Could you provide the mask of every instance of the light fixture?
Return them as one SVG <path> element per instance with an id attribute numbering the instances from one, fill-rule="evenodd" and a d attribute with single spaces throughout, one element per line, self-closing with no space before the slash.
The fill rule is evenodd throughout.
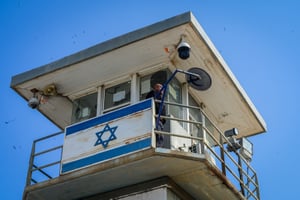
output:
<path id="1" fill-rule="evenodd" d="M 33 109 L 35 109 L 39 106 L 40 102 L 38 98 L 38 90 L 35 88 L 30 91 L 33 93 L 33 97 L 29 99 L 28 104 L 28 106 L 32 108 Z"/>
<path id="2" fill-rule="evenodd" d="M 166 92 L 162 92 L 163 91 L 167 91 L 167 89 L 168 85 L 178 72 L 182 73 L 190 76 L 186 76 L 187 81 L 194 89 L 199 90 L 204 90 L 208 89 L 211 85 L 211 79 L 208 73 L 205 71 L 199 68 L 193 68 L 193 70 L 185 71 L 180 69 L 176 69 L 166 82 L 163 85 L 159 93 L 163 93 L 159 109 L 158 116 L 156 120 L 156 129 L 158 129 L 158 126 L 161 115 L 163 108 Z M 195 79 L 193 78 L 196 77 Z"/>
<path id="3" fill-rule="evenodd" d="M 189 58 L 190 54 L 190 51 L 191 47 L 188 43 L 184 41 L 184 37 L 182 35 L 181 41 L 178 45 L 177 47 L 178 55 L 181 59 L 185 60 Z"/>
<path id="4" fill-rule="evenodd" d="M 239 142 L 236 138 L 237 134 L 238 136 L 238 132 L 237 128 L 233 128 L 233 129 L 228 130 L 224 132 L 224 134 L 228 139 L 229 142 L 227 146 L 227 150 L 230 152 L 234 151 L 235 153 L 239 148 L 240 150 L 241 146 Z"/>
<path id="5" fill-rule="evenodd" d="M 238 134 L 238 129 L 237 128 L 233 128 L 231 129 L 230 129 L 224 132 L 224 134 L 226 137 L 237 136 Z"/>
<path id="6" fill-rule="evenodd" d="M 40 104 L 45 104 L 50 96 L 56 96 L 58 95 L 56 85 L 54 84 L 50 84 L 44 87 L 44 88 L 40 90 L 36 88 L 34 88 L 30 90 L 33 94 L 33 97 L 30 98 L 28 102 L 28 106 L 32 108 L 32 109 L 36 109 Z"/>

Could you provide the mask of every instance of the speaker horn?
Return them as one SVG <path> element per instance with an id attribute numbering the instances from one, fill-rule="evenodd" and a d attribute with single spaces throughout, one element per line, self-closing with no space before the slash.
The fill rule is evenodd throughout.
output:
<path id="1" fill-rule="evenodd" d="M 53 84 L 51 84 L 47 86 L 43 89 L 43 95 L 48 96 L 56 96 L 57 94 L 56 86 Z"/>

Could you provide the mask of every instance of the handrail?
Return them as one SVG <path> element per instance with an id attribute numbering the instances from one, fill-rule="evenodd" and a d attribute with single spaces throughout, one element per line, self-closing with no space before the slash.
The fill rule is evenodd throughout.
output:
<path id="1" fill-rule="evenodd" d="M 199 107 L 179 104 L 177 103 L 164 101 L 165 105 L 178 106 L 187 109 L 197 109 L 202 116 L 210 122 L 210 128 L 207 127 L 205 122 L 169 116 L 160 116 L 160 117 L 170 121 L 176 121 L 180 124 L 192 124 L 197 125 L 198 128 L 202 130 L 206 137 L 198 137 L 187 134 L 186 135 L 174 132 L 159 131 L 155 129 L 155 133 L 167 135 L 171 137 L 188 139 L 192 142 L 200 143 L 203 147 L 205 152 L 209 153 L 216 162 L 216 166 L 233 184 L 236 188 L 240 187 L 241 193 L 247 199 L 253 199 L 258 200 L 260 199 L 258 179 L 255 170 L 251 167 L 249 162 L 238 152 L 228 152 L 224 145 L 230 143 L 221 130 L 212 122 L 204 111 Z M 63 145 L 62 147 L 63 138 L 59 143 L 54 145 L 47 149 L 42 150 L 38 150 L 37 146 L 41 142 L 45 142 L 63 134 L 63 132 L 59 132 L 51 135 L 40 138 L 34 141 L 32 147 L 30 158 L 26 184 L 28 186 L 32 184 L 39 183 L 40 181 L 33 177 L 33 173 L 38 173 L 46 177 L 47 180 L 59 176 L 59 172 L 54 176 L 45 171 L 50 167 L 57 166 L 60 168 L 61 157 Z M 60 154 L 51 162 L 37 164 L 37 158 L 48 154 L 55 151 L 60 151 Z M 213 144 L 210 144 L 206 138 L 207 136 Z M 246 166 L 247 170 L 244 169 Z M 238 161 L 235 157 L 239 159 Z"/>
<path id="2" fill-rule="evenodd" d="M 63 147 L 63 145 L 60 145 L 55 147 L 39 152 L 35 154 L 34 155 L 34 156 L 38 156 L 52 151 L 59 149 Z"/>
<path id="3" fill-rule="evenodd" d="M 35 184 L 42 181 L 40 180 L 35 180 L 37 179 L 32 177 L 34 172 L 38 173 L 39 177 L 39 179 L 47 178 L 46 179 L 46 180 L 51 179 L 58 176 L 58 172 L 54 172 L 57 175 L 50 175 L 50 173 L 45 171 L 47 169 L 54 166 L 59 166 L 61 161 L 61 157 L 63 145 L 62 144 L 63 141 L 61 139 L 60 144 L 59 144 L 51 148 L 44 150 L 37 150 L 37 147 L 40 142 L 44 142 L 52 139 L 63 134 L 63 132 L 59 132 L 52 134 L 38 139 L 33 141 L 33 143 L 29 162 L 29 166 L 27 174 L 26 186 L 33 184 L 31 183 Z M 59 153 L 53 162 L 47 162 L 47 164 L 42 165 L 40 164 L 38 165 L 36 160 L 41 156 L 48 156 L 55 151 L 59 151 Z M 53 174 L 53 169 L 49 171 Z M 40 177 L 41 175 L 43 177 L 41 178 Z"/>
<path id="4" fill-rule="evenodd" d="M 38 170 L 39 171 L 44 175 L 50 179 L 54 178 L 52 177 L 47 173 L 45 172 L 40 168 L 35 165 L 33 165 L 33 168 L 36 168 L 33 170 Z"/>
<path id="5" fill-rule="evenodd" d="M 169 105 L 183 107 L 187 109 L 196 109 L 200 111 L 206 118 L 217 132 L 220 139 L 220 141 L 216 138 L 206 126 L 201 122 L 197 122 L 205 132 L 213 141 L 216 145 L 213 147 L 219 147 L 221 155 L 218 155 L 203 138 L 192 137 L 190 136 L 185 136 L 177 134 L 171 134 L 175 137 L 186 138 L 190 138 L 191 140 L 195 140 L 202 141 L 203 145 L 206 147 L 207 151 L 213 154 L 215 158 L 219 161 L 222 166 L 222 169 L 220 169 L 227 178 L 226 171 L 229 172 L 240 185 L 242 195 L 244 195 L 247 199 L 251 199 L 260 200 L 259 191 L 259 187 L 256 173 L 254 169 L 250 165 L 248 161 L 238 152 L 234 152 L 240 161 L 236 161 L 234 157 L 233 159 L 232 153 L 228 152 L 224 147 L 225 143 L 229 144 L 229 141 L 218 127 L 208 118 L 206 113 L 199 107 L 192 106 L 179 104 L 178 103 L 170 102 L 165 101 L 164 104 Z M 171 117 L 163 116 L 159 116 L 162 118 L 190 124 L 190 123 L 195 124 L 195 121 L 188 120 Z M 229 164 L 233 164 L 236 168 L 239 173 L 239 177 L 229 165 Z M 246 172 L 242 167 L 242 163 L 248 167 Z M 166 132 L 158 131 L 154 131 L 161 134 L 166 134 Z M 225 162 L 225 156 L 229 159 L 227 162 Z M 253 175 L 249 177 L 249 170 Z M 250 186 L 254 187 L 254 190 L 250 189 Z M 245 185 L 244 178 L 247 180 Z M 244 191 L 245 189 L 247 193 L 247 196 Z M 160 102 L 158 99 L 156 102 Z M 228 161 L 231 163 L 227 163 Z"/>

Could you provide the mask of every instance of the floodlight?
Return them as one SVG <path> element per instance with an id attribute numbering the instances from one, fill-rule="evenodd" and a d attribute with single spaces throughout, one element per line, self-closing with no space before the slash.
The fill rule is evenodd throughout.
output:
<path id="1" fill-rule="evenodd" d="M 35 109 L 39 106 L 40 102 L 37 95 L 38 91 L 36 88 L 35 88 L 30 91 L 33 93 L 33 97 L 29 99 L 28 104 L 28 106 L 32 108 L 33 109 Z"/>
<path id="2" fill-rule="evenodd" d="M 224 134 L 226 137 L 237 136 L 238 135 L 238 131 L 237 128 L 232 128 L 232 129 L 225 131 Z"/>
<path id="3" fill-rule="evenodd" d="M 241 148 L 241 147 L 240 143 L 236 140 L 236 136 L 238 135 L 238 131 L 237 128 L 232 128 L 232 129 L 225 131 L 224 134 L 228 139 L 229 142 L 227 146 L 227 149 L 229 152 L 236 151 Z"/>

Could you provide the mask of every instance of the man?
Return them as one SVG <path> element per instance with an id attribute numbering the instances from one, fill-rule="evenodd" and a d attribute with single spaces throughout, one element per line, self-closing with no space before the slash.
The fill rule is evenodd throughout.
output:
<path id="1" fill-rule="evenodd" d="M 147 98 L 154 98 L 154 100 L 162 100 L 162 96 L 164 91 L 160 90 L 162 89 L 162 85 L 158 83 L 154 85 L 153 90 L 148 93 L 146 97 Z M 156 126 L 158 131 L 162 131 L 165 123 L 167 121 L 163 118 L 160 118 L 157 125 Z M 163 135 L 159 134 L 156 134 L 157 143 L 160 148 L 163 144 Z M 161 103 L 159 102 L 155 102 L 155 112 L 157 116 L 159 113 Z M 162 109 L 160 115 L 161 116 L 165 116 L 166 114 L 166 112 L 165 105 L 162 105 Z"/>

